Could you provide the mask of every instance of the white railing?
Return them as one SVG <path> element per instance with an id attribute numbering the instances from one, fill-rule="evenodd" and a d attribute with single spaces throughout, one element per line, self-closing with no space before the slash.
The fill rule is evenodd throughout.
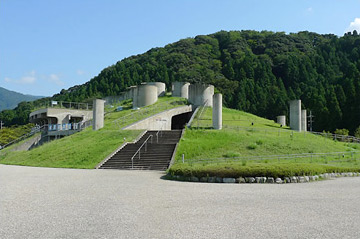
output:
<path id="1" fill-rule="evenodd" d="M 153 135 L 149 135 L 148 137 L 139 148 L 132 157 L 131 159 L 132 165 L 132 170 L 134 167 L 134 159 L 137 154 L 138 154 L 139 159 L 140 161 L 141 155 L 141 150 L 145 145 L 145 153 L 147 150 L 147 143 L 149 140 L 150 138 L 151 140 L 151 144 L 152 142 Z"/>

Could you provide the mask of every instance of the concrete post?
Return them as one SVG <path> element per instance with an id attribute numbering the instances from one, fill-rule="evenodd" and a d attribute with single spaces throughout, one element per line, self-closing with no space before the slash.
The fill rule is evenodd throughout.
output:
<path id="1" fill-rule="evenodd" d="M 216 94 L 214 95 L 213 96 L 213 113 L 212 117 L 213 123 L 213 128 L 216 129 L 222 129 L 222 94 Z"/>
<path id="2" fill-rule="evenodd" d="M 293 130 L 301 132 L 301 100 L 294 100 L 289 102 L 290 108 L 290 128 Z"/>
<path id="3" fill-rule="evenodd" d="M 175 97 L 180 97 L 188 99 L 189 95 L 189 87 L 190 83 L 184 82 L 173 82 L 172 87 L 172 96 Z"/>
<path id="4" fill-rule="evenodd" d="M 307 132 L 307 112 L 306 110 L 302 110 L 301 113 L 301 131 Z"/>
<path id="5" fill-rule="evenodd" d="M 284 115 L 279 115 L 281 116 L 277 116 L 277 123 L 283 126 L 286 126 L 286 116 Z"/>
<path id="6" fill-rule="evenodd" d="M 142 107 L 153 104 L 158 100 L 158 88 L 154 85 L 147 84 L 143 84 L 136 87 L 138 88 L 137 95 L 137 107 Z"/>
<path id="7" fill-rule="evenodd" d="M 139 87 L 135 86 L 131 88 L 132 92 L 133 102 L 133 109 L 137 108 L 138 106 L 138 88 Z"/>
<path id="8" fill-rule="evenodd" d="M 97 130 L 103 128 L 104 126 L 104 107 L 105 101 L 100 99 L 95 99 L 93 102 L 93 130 Z"/>
<path id="9" fill-rule="evenodd" d="M 200 106 L 202 105 L 207 101 L 206 107 L 207 106 L 213 107 L 213 102 L 214 86 L 200 83 L 195 83 L 197 84 L 192 84 L 189 86 L 188 101 L 192 104 L 196 106 Z"/>

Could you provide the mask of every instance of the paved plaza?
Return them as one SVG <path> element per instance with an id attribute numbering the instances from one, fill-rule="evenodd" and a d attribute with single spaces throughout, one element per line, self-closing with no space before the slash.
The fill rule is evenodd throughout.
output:
<path id="1" fill-rule="evenodd" d="M 279 185 L 271 184 L 222 184 L 190 183 L 161 180 L 163 173 L 151 171 L 89 170 L 41 168 L 0 165 L 0 238 L 172 238 L 360 238 L 360 178 L 343 178 L 312 183 Z"/>

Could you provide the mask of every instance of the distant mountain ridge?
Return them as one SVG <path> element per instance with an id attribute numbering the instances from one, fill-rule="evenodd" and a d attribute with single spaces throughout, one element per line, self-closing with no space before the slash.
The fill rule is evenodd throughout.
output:
<path id="1" fill-rule="evenodd" d="M 0 87 L 0 111 L 7 109 L 14 109 L 18 104 L 19 103 L 25 101 L 33 101 L 39 99 L 44 97 L 42 96 L 38 96 L 26 95 L 16 92 L 8 90 L 2 87 Z"/>

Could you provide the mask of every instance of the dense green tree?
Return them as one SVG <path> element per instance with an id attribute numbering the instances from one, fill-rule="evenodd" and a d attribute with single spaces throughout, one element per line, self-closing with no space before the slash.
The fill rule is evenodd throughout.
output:
<path id="1" fill-rule="evenodd" d="M 341 37 L 331 34 L 319 34 L 305 31 L 297 33 L 285 34 L 284 32 L 256 31 L 221 31 L 210 35 L 200 35 L 193 38 L 184 39 L 161 48 L 154 48 L 143 54 L 126 58 L 104 69 L 95 77 L 85 84 L 65 89 L 51 98 L 55 100 L 76 101 L 86 101 L 92 98 L 118 94 L 126 90 L 128 86 L 139 84 L 144 81 L 160 81 L 166 83 L 169 90 L 173 81 L 203 82 L 214 84 L 218 91 L 224 94 L 224 104 L 229 107 L 246 111 L 265 117 L 273 119 L 278 115 L 288 113 L 288 101 L 300 98 L 304 106 L 316 116 L 313 130 L 322 131 L 333 131 L 338 128 L 348 128 L 352 135 L 360 124 L 360 35 L 356 32 L 348 33 Z M 37 106 L 40 102 L 21 104 L 13 111 L 2 111 L 0 115 L 7 124 L 23 124 L 27 122 L 27 114 L 32 108 Z"/>

